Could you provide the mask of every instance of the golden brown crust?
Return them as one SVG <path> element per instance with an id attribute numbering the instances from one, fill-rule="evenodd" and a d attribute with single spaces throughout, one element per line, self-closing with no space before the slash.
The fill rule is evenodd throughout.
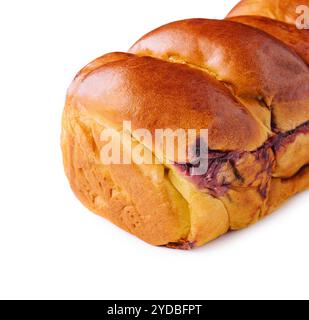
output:
<path id="1" fill-rule="evenodd" d="M 130 53 L 112 53 L 97 59 L 80 71 L 69 89 L 63 117 L 62 146 L 65 170 L 73 190 L 86 207 L 148 243 L 182 249 L 188 249 L 205 244 L 230 230 L 243 228 L 268 215 L 295 193 L 309 188 L 309 81 L 307 33 L 296 30 L 293 26 L 262 17 L 240 17 L 227 21 L 195 19 L 176 22 L 162 27 L 146 35 L 131 48 Z M 101 131 L 107 126 L 120 131 L 123 121 L 131 121 L 134 129 L 146 128 L 153 133 L 155 129 L 209 129 L 209 169 L 205 175 L 194 177 L 185 176 L 187 165 L 168 166 L 160 164 L 148 165 L 103 165 L 100 160 L 100 151 L 104 145 L 100 138 Z M 290 23 L 294 17 L 290 10 L 295 5 L 295 1 L 242 1 L 231 14 L 263 15 Z M 153 148 L 146 144 L 148 152 L 153 152 Z"/>
<path id="2" fill-rule="evenodd" d="M 62 143 L 65 171 L 75 194 L 83 203 L 87 207 L 94 212 L 106 218 L 123 229 L 136 235 L 145 241 L 154 245 L 164 245 L 170 242 L 175 242 L 187 236 L 190 227 L 189 214 L 186 202 L 165 177 L 163 165 L 158 165 L 153 167 L 147 166 L 148 175 L 141 168 L 135 165 L 101 165 L 99 152 L 103 146 L 100 140 L 100 135 L 103 127 L 92 118 L 87 119 L 84 115 L 77 112 L 73 105 L 68 103 L 63 118 Z"/>
<path id="3" fill-rule="evenodd" d="M 273 147 L 273 150 L 276 158 L 276 162 L 275 166 L 273 170 L 273 177 L 288 178 L 292 177 L 304 166 L 309 163 L 309 127 L 307 124 L 304 128 L 301 127 L 297 130 L 292 133 L 286 134 L 281 137 L 277 138 L 278 140 Z"/>
<path id="4" fill-rule="evenodd" d="M 240 16 L 247 15 L 261 16 L 284 22 L 295 25 L 296 20 L 298 17 L 300 15 L 296 13 L 296 8 L 301 5 L 309 6 L 309 0 L 243 0 L 235 6 L 229 14 L 228 17 Z"/>
<path id="5" fill-rule="evenodd" d="M 255 116 L 259 117 L 260 109 L 267 107 L 272 111 L 272 124 L 277 130 L 284 131 L 291 130 L 302 124 L 309 116 L 309 69 L 305 62 L 284 44 L 271 36 L 256 29 L 237 22 L 200 19 L 192 19 L 172 23 L 161 27 L 147 34 L 134 45 L 130 51 L 141 56 L 148 55 L 172 62 L 185 63 L 199 67 L 227 85 L 231 89 L 231 93 L 243 101 L 247 99 L 259 102 L 254 109 L 250 109 Z M 265 122 L 264 118 L 259 118 L 260 122 Z"/>
<path id="6" fill-rule="evenodd" d="M 270 193 L 268 198 L 267 205 L 268 209 L 265 211 L 265 215 L 271 214 L 286 201 L 293 196 L 298 193 L 307 190 L 309 187 L 309 167 L 308 165 L 303 168 L 293 177 L 287 179 L 283 179 L 277 178 L 272 179 L 271 184 Z"/>
<path id="7" fill-rule="evenodd" d="M 229 92 L 222 84 L 203 72 L 184 65 L 170 63 L 149 57 L 140 57 L 133 55 L 128 55 L 125 59 L 101 64 L 97 61 L 93 62 L 95 69 L 94 71 L 91 65 L 86 68 L 92 70 L 86 76 L 84 72 L 76 78 L 69 91 L 69 99 L 76 101 L 76 107 L 94 117 L 98 117 L 109 123 L 116 128 L 122 126 L 123 121 L 131 121 L 133 130 L 143 128 L 148 129 L 154 135 L 155 129 L 208 129 L 210 148 L 218 150 L 254 150 L 263 144 L 268 136 L 264 129 L 237 100 L 232 97 Z M 105 61 L 104 57 L 98 61 Z"/>
<path id="8" fill-rule="evenodd" d="M 229 20 L 242 23 L 256 28 L 268 33 L 281 41 L 287 45 L 291 48 L 309 65 L 309 30 L 299 30 L 293 25 L 288 24 L 283 22 L 274 20 L 269 18 L 257 16 L 238 16 L 229 18 Z"/>

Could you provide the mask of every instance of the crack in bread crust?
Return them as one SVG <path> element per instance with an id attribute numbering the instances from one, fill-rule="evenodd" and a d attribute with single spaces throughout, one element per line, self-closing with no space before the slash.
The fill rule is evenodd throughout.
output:
<path id="1" fill-rule="evenodd" d="M 309 121 L 295 129 L 285 133 L 281 133 L 269 139 L 262 147 L 255 151 L 251 152 L 244 152 L 238 151 L 228 152 L 209 150 L 208 159 L 209 167 L 206 174 L 198 176 L 190 176 L 190 169 L 195 166 L 191 164 L 175 164 L 176 168 L 196 185 L 195 186 L 201 190 L 206 189 L 213 195 L 217 197 L 223 196 L 233 184 L 236 180 L 238 187 L 249 187 L 254 182 L 258 181 L 258 177 L 263 173 L 270 177 L 276 171 L 274 168 L 279 153 L 282 149 L 286 150 L 300 135 L 306 137 L 308 145 L 309 147 Z M 260 164 L 254 173 L 252 167 L 248 170 L 240 170 L 237 166 L 240 161 L 248 163 L 251 156 L 256 165 L 259 161 Z M 300 162 L 291 176 L 300 170 L 304 166 L 309 163 L 309 159 L 303 162 Z M 248 173 L 249 170 L 252 176 L 248 182 L 248 178 L 244 176 Z M 273 150 L 273 154 L 269 153 Z M 227 175 L 222 174 L 227 173 Z"/>

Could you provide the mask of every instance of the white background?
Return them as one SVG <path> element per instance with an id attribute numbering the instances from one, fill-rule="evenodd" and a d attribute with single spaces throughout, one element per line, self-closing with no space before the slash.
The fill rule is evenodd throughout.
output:
<path id="1" fill-rule="evenodd" d="M 125 51 L 143 34 L 160 25 L 175 20 L 194 17 L 223 18 L 237 1 L 230 0 L 156 1 L 117 0 L 51 1 L 12 1 L 0 1 L 0 105 L 1 114 L 0 137 L 0 298 L 61 299 L 194 299 L 309 298 L 309 258 L 308 253 L 309 235 L 308 192 L 301 194 L 290 201 L 277 213 L 249 229 L 230 234 L 200 249 L 189 252 L 176 251 L 149 246 L 86 210 L 73 195 L 63 172 L 60 148 L 60 125 L 66 90 L 70 82 L 79 69 L 94 58 L 111 51 Z"/>

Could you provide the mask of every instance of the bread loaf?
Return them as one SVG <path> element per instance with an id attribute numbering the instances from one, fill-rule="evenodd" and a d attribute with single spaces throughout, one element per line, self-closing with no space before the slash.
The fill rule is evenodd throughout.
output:
<path id="1" fill-rule="evenodd" d="M 138 40 L 127 53 L 111 53 L 97 59 L 81 70 L 68 90 L 62 125 L 62 147 L 65 170 L 73 190 L 82 203 L 89 209 L 150 244 L 181 249 L 192 249 L 213 240 L 229 231 L 244 228 L 267 216 L 293 195 L 309 188 L 309 31 L 296 29 L 295 25 L 297 1 L 284 1 L 244 0 L 223 20 L 193 19 L 175 22 L 158 28 Z M 190 159 L 179 159 L 171 164 L 166 162 L 149 164 L 102 164 L 101 154 L 104 143 L 101 138 L 102 130 L 109 128 L 119 132 L 124 121 L 131 121 L 132 131 L 144 128 L 154 135 L 157 129 L 208 129 L 208 171 L 199 175 L 190 175 Z M 157 157 L 152 143 L 140 140 L 132 134 L 130 143 L 143 146 L 150 157 Z M 161 156 L 168 159 L 171 155 L 165 150 Z M 309 4 L 308 0 L 301 3 Z"/>

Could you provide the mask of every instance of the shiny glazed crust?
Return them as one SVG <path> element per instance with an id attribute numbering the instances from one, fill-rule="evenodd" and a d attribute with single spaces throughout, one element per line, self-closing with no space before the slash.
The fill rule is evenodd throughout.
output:
<path id="1" fill-rule="evenodd" d="M 276 1 L 278 10 L 274 12 L 270 1 L 243 1 L 230 15 L 241 10 L 241 14 L 249 15 L 222 20 L 191 19 L 172 23 L 153 31 L 142 38 L 130 49 L 130 53 L 112 53 L 97 59 L 81 70 L 70 87 L 63 116 L 62 145 L 65 169 L 73 191 L 86 207 L 124 229 L 151 244 L 183 249 L 188 249 L 205 244 L 232 229 L 240 229 L 257 221 L 272 212 L 291 196 L 309 187 L 309 104 L 308 31 L 299 31 L 291 24 L 285 11 L 288 3 L 293 5 L 294 1 Z M 209 168 L 207 174 L 197 177 L 188 177 L 186 166 L 146 165 L 103 165 L 100 161 L 100 151 L 104 145 L 100 138 L 101 131 L 108 126 L 120 131 L 123 121 L 132 121 L 133 129 L 145 128 L 153 132 L 157 128 L 209 129 Z M 266 12 L 272 12 L 271 19 L 259 16 Z M 154 151 L 146 144 L 150 154 Z"/>

